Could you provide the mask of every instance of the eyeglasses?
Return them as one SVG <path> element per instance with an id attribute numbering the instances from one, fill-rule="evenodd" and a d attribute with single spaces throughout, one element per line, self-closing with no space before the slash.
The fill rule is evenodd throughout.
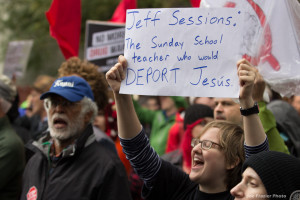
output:
<path id="1" fill-rule="evenodd" d="M 194 147 L 200 143 L 201 143 L 201 149 L 204 150 L 208 150 L 212 147 L 216 148 L 223 149 L 223 147 L 221 145 L 208 140 L 199 141 L 201 140 L 197 138 L 193 138 L 191 142 L 191 146 Z"/>
<path id="2" fill-rule="evenodd" d="M 73 107 L 74 106 L 80 104 L 80 102 L 73 102 L 63 99 L 56 99 L 52 98 L 54 99 L 48 98 L 50 99 L 46 99 L 45 103 L 47 108 L 53 107 L 57 107 L 59 105 L 65 108 Z"/>

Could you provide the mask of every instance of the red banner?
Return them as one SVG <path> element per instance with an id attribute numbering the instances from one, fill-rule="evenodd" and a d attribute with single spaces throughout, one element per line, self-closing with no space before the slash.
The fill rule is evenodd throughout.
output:
<path id="1" fill-rule="evenodd" d="M 136 0 L 121 0 L 121 1 L 115 11 L 110 21 L 112 22 L 125 23 L 126 21 L 126 10 L 129 9 L 136 9 L 137 7 Z"/>
<path id="2" fill-rule="evenodd" d="M 193 8 L 194 7 L 200 7 L 200 4 L 201 0 L 190 0 L 190 2 Z"/>
<path id="3" fill-rule="evenodd" d="M 50 27 L 50 35 L 56 39 L 59 46 L 66 60 L 67 58 L 74 56 L 78 56 L 79 50 L 80 37 L 81 15 L 81 0 L 53 0 L 50 9 L 46 12 L 46 16 L 48 20 Z"/>

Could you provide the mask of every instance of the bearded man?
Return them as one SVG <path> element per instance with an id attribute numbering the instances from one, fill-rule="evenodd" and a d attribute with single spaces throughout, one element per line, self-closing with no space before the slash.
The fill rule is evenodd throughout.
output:
<path id="1" fill-rule="evenodd" d="M 41 95 L 40 99 L 44 101 L 44 105 L 47 112 L 49 129 L 45 136 L 27 146 L 34 154 L 29 160 L 26 166 L 23 177 L 23 185 L 22 194 L 20 199 L 40 200 L 41 199 L 109 199 L 131 199 L 127 177 L 124 167 L 116 154 L 106 147 L 97 142 L 93 133 L 92 123 L 97 113 L 97 108 L 92 91 L 88 83 L 83 79 L 77 76 L 60 77 L 55 81 L 49 91 Z"/>

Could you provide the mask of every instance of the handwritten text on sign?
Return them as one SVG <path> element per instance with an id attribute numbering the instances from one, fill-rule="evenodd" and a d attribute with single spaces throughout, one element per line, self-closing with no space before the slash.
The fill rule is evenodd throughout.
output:
<path id="1" fill-rule="evenodd" d="M 240 10 L 231 8 L 216 8 L 212 9 L 196 8 L 181 8 L 179 9 L 145 9 L 127 10 L 125 41 L 125 56 L 128 62 L 128 66 L 125 79 L 122 83 L 120 92 L 128 94 L 153 95 L 174 96 L 197 96 L 220 97 L 238 97 L 239 86 L 236 67 L 236 63 L 239 58 L 238 51 L 242 38 L 242 25 L 243 15 Z"/>

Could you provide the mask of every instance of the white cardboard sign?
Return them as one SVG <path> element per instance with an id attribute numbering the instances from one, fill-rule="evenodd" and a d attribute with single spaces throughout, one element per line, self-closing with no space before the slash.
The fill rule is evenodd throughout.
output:
<path id="1" fill-rule="evenodd" d="M 231 97 L 238 97 L 239 87 L 236 65 L 236 63 L 240 57 L 239 53 L 242 37 L 243 13 L 241 9 L 229 8 L 172 8 L 168 9 L 141 9 L 127 10 L 124 54 L 128 62 L 128 66 L 125 79 L 121 85 L 120 93 L 146 95 L 173 96 Z"/>
<path id="2" fill-rule="evenodd" d="M 23 40 L 21 41 L 13 41 L 9 42 L 8 48 L 6 54 L 3 74 L 4 74 L 11 78 L 15 75 L 18 77 L 22 77 L 23 76 L 25 71 L 26 71 L 27 63 L 28 62 L 32 46 L 33 46 L 33 40 Z"/>

